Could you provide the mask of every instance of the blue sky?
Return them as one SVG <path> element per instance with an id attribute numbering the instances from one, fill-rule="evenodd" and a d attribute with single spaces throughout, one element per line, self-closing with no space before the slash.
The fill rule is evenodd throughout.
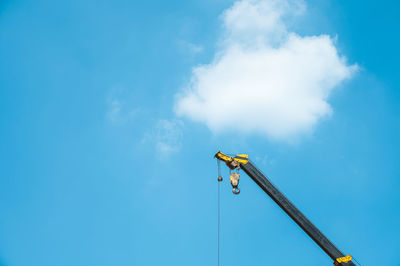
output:
<path id="1" fill-rule="evenodd" d="M 328 35 L 325 43 L 347 59 L 343 69 L 356 64 L 357 70 L 348 77 L 335 76 L 336 84 L 326 88 L 331 93 L 321 100 L 332 108 L 312 113 L 313 123 L 286 131 L 285 124 L 277 124 L 282 135 L 258 125 L 260 117 L 250 116 L 228 125 L 222 112 L 235 112 L 230 104 L 237 98 L 221 98 L 221 110 L 212 111 L 210 116 L 196 116 L 196 110 L 178 108 L 186 87 L 201 90 L 202 75 L 194 83 L 192 70 L 201 65 L 211 69 L 232 43 L 228 33 L 234 32 L 224 27 L 226 10 L 233 10 L 234 1 L 223 0 L 165 1 L 6 1 L 0 1 L 0 170 L 0 266 L 53 265 L 216 265 L 217 167 L 213 154 L 219 150 L 229 153 L 247 153 L 254 162 L 344 253 L 353 255 L 363 265 L 400 265 L 400 165 L 400 101 L 398 67 L 399 57 L 398 14 L 399 4 L 395 1 L 306 1 L 301 15 L 284 22 L 287 30 L 301 37 Z M 227 179 L 228 170 L 223 168 L 222 200 L 221 265 L 332 265 L 330 259 L 243 173 L 240 181 L 241 195 L 233 195 Z M 250 109 L 239 100 L 237 108 Z M 282 109 L 275 110 L 279 121 Z"/>

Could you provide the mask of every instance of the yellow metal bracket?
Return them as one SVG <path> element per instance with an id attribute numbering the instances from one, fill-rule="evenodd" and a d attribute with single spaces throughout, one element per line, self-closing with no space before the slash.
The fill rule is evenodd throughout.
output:
<path id="1" fill-rule="evenodd" d="M 249 160 L 248 157 L 249 156 L 245 154 L 241 154 L 231 157 L 233 156 L 229 156 L 219 151 L 213 156 L 219 160 L 224 161 L 226 164 L 230 169 L 234 169 L 240 166 L 240 164 L 247 164 Z"/>
<path id="2" fill-rule="evenodd" d="M 346 263 L 352 260 L 352 256 L 351 255 L 347 255 L 347 256 L 339 258 L 338 258 L 335 260 L 339 263 Z"/>

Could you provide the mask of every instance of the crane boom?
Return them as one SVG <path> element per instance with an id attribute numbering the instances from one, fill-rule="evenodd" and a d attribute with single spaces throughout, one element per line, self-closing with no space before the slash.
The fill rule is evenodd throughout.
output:
<path id="1" fill-rule="evenodd" d="M 215 155 L 216 158 L 225 162 L 230 169 L 234 169 L 236 168 L 241 169 L 265 192 L 275 201 L 278 205 L 312 240 L 333 260 L 335 265 L 346 266 L 356 266 L 351 260 L 353 258 L 349 255 L 345 256 L 310 220 L 287 199 L 285 195 L 278 190 L 268 179 L 268 178 L 249 161 L 247 155 L 240 155 L 233 157 L 228 156 L 220 152 Z"/>

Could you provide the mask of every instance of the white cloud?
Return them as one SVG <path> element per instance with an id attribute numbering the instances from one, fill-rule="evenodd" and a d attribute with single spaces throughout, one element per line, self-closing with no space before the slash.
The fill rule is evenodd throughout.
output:
<path id="1" fill-rule="evenodd" d="M 233 44 L 239 43 L 242 44 L 261 45 L 266 44 L 270 45 L 277 44 L 284 39 L 285 35 L 288 33 L 283 19 L 288 20 L 288 17 L 294 17 L 304 12 L 305 8 L 304 2 L 299 0 L 290 1 L 280 0 L 254 0 L 236 1 L 233 6 L 225 11 L 222 15 L 223 23 L 225 31 L 224 41 Z"/>
<path id="2" fill-rule="evenodd" d="M 327 101 L 333 89 L 344 80 L 349 79 L 356 70 L 357 66 L 347 64 L 345 58 L 339 55 L 334 40 L 329 35 L 309 36 L 302 36 L 290 31 L 287 26 L 288 21 L 293 22 L 305 9 L 304 1 L 274 0 L 243 0 L 237 2 L 221 15 L 225 29 L 221 42 L 221 47 L 210 64 L 195 67 L 192 72 L 191 82 L 177 97 L 175 108 L 177 114 L 206 124 L 215 133 L 232 130 L 244 133 L 260 133 L 272 139 L 288 141 L 311 130 L 320 119 L 331 114 L 333 110 Z"/>

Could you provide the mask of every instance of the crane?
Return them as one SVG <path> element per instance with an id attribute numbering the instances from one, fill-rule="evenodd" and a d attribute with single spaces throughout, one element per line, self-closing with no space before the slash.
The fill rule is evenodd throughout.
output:
<path id="1" fill-rule="evenodd" d="M 230 174 L 230 181 L 232 185 L 234 194 L 239 194 L 240 190 L 238 189 L 239 179 L 239 169 L 242 169 L 263 191 L 267 193 L 270 198 L 277 203 L 280 208 L 308 235 L 334 262 L 334 266 L 356 266 L 352 261 L 352 256 L 343 254 L 318 228 L 299 210 L 289 201 L 283 193 L 279 191 L 257 167 L 251 162 L 246 154 L 241 154 L 233 156 L 229 156 L 219 151 L 213 156 L 219 160 L 224 162 L 231 170 L 235 170 L 237 171 Z M 218 181 L 222 181 L 222 177 L 218 176 Z"/>

